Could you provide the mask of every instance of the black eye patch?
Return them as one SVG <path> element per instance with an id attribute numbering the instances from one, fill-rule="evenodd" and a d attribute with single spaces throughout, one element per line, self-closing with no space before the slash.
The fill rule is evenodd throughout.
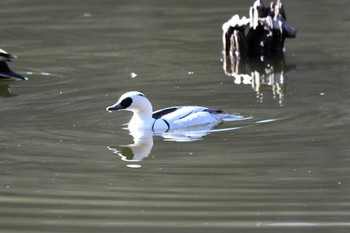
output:
<path id="1" fill-rule="evenodd" d="M 132 98 L 128 97 L 124 99 L 123 99 L 120 104 L 124 109 L 128 108 L 132 103 L 132 101 L 133 103 Z"/>

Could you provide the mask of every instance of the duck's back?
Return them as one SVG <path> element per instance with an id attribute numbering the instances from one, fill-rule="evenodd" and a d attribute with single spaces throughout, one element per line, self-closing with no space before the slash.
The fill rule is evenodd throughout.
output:
<path id="1" fill-rule="evenodd" d="M 179 109 L 181 107 L 170 107 L 162 109 L 161 109 L 154 112 L 153 112 L 152 116 L 154 119 L 158 119 L 163 117 L 164 116 L 173 112 Z"/>
<path id="2" fill-rule="evenodd" d="M 157 119 L 161 118 L 168 122 L 171 128 L 180 128 L 196 126 L 206 124 L 211 124 L 220 121 L 220 119 L 214 116 L 223 111 L 211 109 L 205 107 L 195 106 L 175 106 L 177 107 L 172 107 L 159 110 L 153 113 L 153 118 Z"/>

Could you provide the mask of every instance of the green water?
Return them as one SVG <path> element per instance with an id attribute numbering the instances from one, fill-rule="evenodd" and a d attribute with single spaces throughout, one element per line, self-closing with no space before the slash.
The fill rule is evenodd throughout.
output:
<path id="1" fill-rule="evenodd" d="M 349 144 L 349 50 L 347 37 L 350 31 L 349 1 L 285 1 L 288 23 L 298 29 L 297 39 L 286 40 L 286 62 L 288 67 L 279 83 L 267 82 L 257 86 L 225 74 L 222 61 L 221 25 L 234 14 L 248 15 L 248 1 L 43 1 L 1 1 L 1 48 L 18 56 L 10 65 L 13 70 L 28 77 L 28 81 L 0 82 L 0 232 L 268 232 L 348 232 L 350 227 Z M 115 102 L 122 93 L 136 89 L 147 95 L 155 109 L 176 105 L 200 105 L 218 108 L 230 113 L 237 113 L 250 118 L 239 122 L 225 122 L 193 141 L 182 142 L 157 136 L 150 136 L 142 146 L 134 145 L 133 138 L 125 127 L 131 116 L 129 112 L 106 113 L 105 108 Z M 130 150 L 142 150 L 141 158 L 121 157 L 119 152 L 123 150 L 130 156 Z"/>

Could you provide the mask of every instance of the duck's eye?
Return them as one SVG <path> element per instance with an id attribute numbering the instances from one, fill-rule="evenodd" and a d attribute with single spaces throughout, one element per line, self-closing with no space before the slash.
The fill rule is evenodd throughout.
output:
<path id="1" fill-rule="evenodd" d="M 132 103 L 132 101 L 133 103 L 132 98 L 128 97 L 124 99 L 123 99 L 120 104 L 124 109 L 128 108 Z"/>
<path id="2" fill-rule="evenodd" d="M 145 97 L 145 95 L 141 93 L 137 95 L 140 96 Z"/>

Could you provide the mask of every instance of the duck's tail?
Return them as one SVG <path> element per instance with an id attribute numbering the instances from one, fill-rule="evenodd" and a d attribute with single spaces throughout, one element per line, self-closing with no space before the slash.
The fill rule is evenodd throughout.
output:
<path id="1" fill-rule="evenodd" d="M 250 119 L 252 117 L 245 117 L 241 115 L 237 114 L 233 114 L 219 113 L 221 114 L 216 114 L 219 119 L 223 121 L 238 121 Z"/>

